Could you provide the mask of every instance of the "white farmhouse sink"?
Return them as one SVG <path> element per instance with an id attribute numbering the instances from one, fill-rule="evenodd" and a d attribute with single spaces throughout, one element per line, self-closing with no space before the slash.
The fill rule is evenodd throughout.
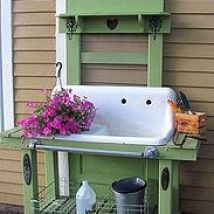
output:
<path id="1" fill-rule="evenodd" d="M 102 86 L 86 86 L 83 85 L 79 86 L 67 86 L 66 89 L 71 88 L 74 94 L 87 97 L 89 101 L 93 102 L 98 110 L 94 121 L 89 131 L 84 132 L 81 134 L 73 134 L 69 136 L 57 136 L 57 139 L 63 139 L 73 141 L 83 142 L 106 143 L 128 144 L 149 145 L 163 145 L 167 143 L 173 134 L 173 113 L 167 101 L 169 99 L 175 102 L 176 96 L 173 90 L 169 88 L 128 87 Z"/>

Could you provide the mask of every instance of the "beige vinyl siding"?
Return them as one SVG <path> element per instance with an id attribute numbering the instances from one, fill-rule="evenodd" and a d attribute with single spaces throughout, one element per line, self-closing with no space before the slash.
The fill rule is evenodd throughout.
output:
<path id="1" fill-rule="evenodd" d="M 180 172 L 181 172 L 180 185 L 180 203 L 183 210 L 188 213 L 207 214 L 213 213 L 214 205 L 214 65 L 214 21 L 213 13 L 214 9 L 214 1 L 210 0 L 202 1 L 204 0 L 175 0 L 171 1 L 167 0 L 166 8 L 173 13 L 172 19 L 173 25 L 173 33 L 166 37 L 164 67 L 165 71 L 164 80 L 165 84 L 172 86 L 185 92 L 190 99 L 193 110 L 206 111 L 208 115 L 208 130 L 206 134 L 208 141 L 202 144 L 198 160 L 196 163 L 192 162 L 185 162 L 181 163 Z"/>
<path id="2" fill-rule="evenodd" d="M 164 54 L 164 85 L 166 85 L 185 92 L 190 99 L 191 105 L 194 110 L 206 111 L 208 115 L 208 130 L 206 134 L 208 141 L 202 144 L 198 161 L 181 163 L 180 194 L 180 204 L 183 210 L 188 213 L 206 214 L 213 213 L 214 205 L 214 11 L 214 0 L 166 0 L 166 7 L 167 11 L 172 12 L 172 23 L 173 29 L 171 34 L 165 37 Z M 28 115 L 31 111 L 24 106 L 28 100 L 34 100 L 40 102 L 45 100 L 40 91 L 43 88 L 52 89 L 54 85 L 55 57 L 55 0 L 14 0 L 14 80 L 16 121 L 23 117 Z M 146 85 L 146 66 L 116 65 L 118 66 L 106 65 L 83 65 L 82 70 L 82 82 L 85 84 L 119 84 Z M 6 149 L 0 149 L 0 166 L 0 201 L 16 204 L 22 204 L 20 156 L 19 152 Z M 145 52 L 147 48 L 147 40 L 145 36 L 141 35 L 114 35 L 110 36 L 102 35 L 87 35 L 83 37 L 82 44 L 83 50 L 88 51 L 110 51 Z M 43 158 L 41 154 L 39 166 L 40 170 L 41 184 L 43 184 L 44 174 L 44 167 Z M 7 183 L 8 189 L 2 188 Z"/>
<path id="3" fill-rule="evenodd" d="M 44 101 L 46 98 L 41 96 L 41 89 L 46 88 L 50 89 L 54 86 L 55 62 L 55 0 L 13 0 L 13 43 L 14 54 L 13 52 L 14 60 L 14 81 L 15 103 L 15 114 L 16 122 L 25 115 L 31 113 L 30 109 L 26 108 L 26 102 L 30 100 L 39 101 Z M 8 149 L 0 149 L 0 202 L 21 205 L 23 204 L 22 182 L 21 165 L 21 155 L 19 151 Z M 38 164 L 39 174 L 39 185 L 44 187 L 44 158 L 42 153 L 40 153 L 38 158 L 39 162 Z"/>

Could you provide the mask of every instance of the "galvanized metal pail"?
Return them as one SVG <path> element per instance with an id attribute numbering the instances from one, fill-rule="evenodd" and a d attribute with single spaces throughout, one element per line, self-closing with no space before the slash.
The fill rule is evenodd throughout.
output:
<path id="1" fill-rule="evenodd" d="M 112 189 L 115 195 L 117 214 L 142 214 L 144 213 L 144 209 L 143 205 L 146 185 L 146 181 L 142 179 L 135 177 L 131 177 L 133 178 L 128 178 L 117 181 L 115 181 L 112 185 Z"/>

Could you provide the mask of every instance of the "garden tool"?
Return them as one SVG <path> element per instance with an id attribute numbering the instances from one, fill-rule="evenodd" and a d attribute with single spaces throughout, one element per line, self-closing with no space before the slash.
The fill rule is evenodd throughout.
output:
<path id="1" fill-rule="evenodd" d="M 207 139 L 201 136 L 197 135 L 190 134 L 183 132 L 181 132 L 176 129 L 175 130 L 172 140 L 175 145 L 177 145 L 182 146 L 185 142 L 185 140 L 187 137 L 197 139 L 202 141 L 206 141 Z M 180 109 L 188 114 L 194 114 L 191 110 L 190 105 L 186 96 L 183 92 L 179 91 L 178 95 L 179 97 L 178 102 L 178 108 L 176 105 L 177 109 Z M 175 111 L 175 105 L 173 108 L 174 112 Z M 173 106 L 171 105 L 170 105 L 171 107 Z"/>

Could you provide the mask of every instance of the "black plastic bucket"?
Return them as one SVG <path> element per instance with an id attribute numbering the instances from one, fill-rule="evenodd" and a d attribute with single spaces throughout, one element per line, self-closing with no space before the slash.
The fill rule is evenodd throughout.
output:
<path id="1" fill-rule="evenodd" d="M 127 214 L 127 213 L 131 214 L 144 213 L 143 205 L 146 185 L 146 181 L 137 177 L 131 177 L 133 178 L 128 178 L 117 181 L 115 181 L 112 185 L 112 189 L 115 195 L 116 204 L 117 212 L 119 214 Z"/>

